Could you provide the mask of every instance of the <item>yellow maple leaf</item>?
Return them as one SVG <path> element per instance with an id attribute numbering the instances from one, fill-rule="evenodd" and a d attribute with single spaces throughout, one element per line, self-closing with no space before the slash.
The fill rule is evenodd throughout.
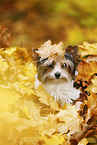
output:
<path id="1" fill-rule="evenodd" d="M 79 45 L 79 53 L 80 53 L 82 58 L 87 55 L 92 55 L 96 56 L 97 54 L 97 43 L 91 44 L 87 43 L 89 42 L 84 42 L 83 45 Z"/>
<path id="2" fill-rule="evenodd" d="M 97 76 L 95 76 L 92 80 L 91 78 L 91 83 L 86 90 L 90 92 L 97 93 Z"/>
<path id="3" fill-rule="evenodd" d="M 61 133 L 65 133 L 68 132 L 69 129 L 71 131 L 68 133 L 72 134 L 77 131 L 80 131 L 81 130 L 81 126 L 80 126 L 82 122 L 82 117 L 80 117 L 75 107 L 76 106 L 67 106 L 67 108 L 68 109 L 64 110 L 61 109 L 59 113 L 56 115 L 59 120 L 64 122 L 63 125 L 62 123 L 58 129 Z"/>
<path id="4" fill-rule="evenodd" d="M 15 123 L 14 128 L 16 128 L 16 130 L 20 133 L 25 130 L 30 129 L 28 128 L 32 128 L 32 132 L 33 131 L 33 127 L 34 128 L 38 129 L 41 125 L 42 124 L 42 120 L 38 120 L 40 119 L 36 120 L 35 119 L 31 120 L 23 118 L 19 118 L 17 122 Z M 40 130 L 37 131 L 40 132 Z"/>
<path id="5" fill-rule="evenodd" d="M 36 95 L 40 97 L 39 98 L 40 102 L 46 105 L 51 107 L 51 108 L 55 110 L 59 110 L 58 104 L 59 103 L 55 102 L 54 98 L 47 93 L 44 89 L 42 85 L 40 85 L 36 90 Z"/>
<path id="6" fill-rule="evenodd" d="M 34 133 L 30 135 L 32 136 L 28 136 L 22 137 L 20 141 L 19 140 L 19 145 L 23 145 L 24 144 L 29 145 L 33 144 L 31 145 L 35 145 L 38 144 L 39 138 L 38 140 L 39 136 L 38 132 L 35 132 L 36 130 L 31 131 Z M 29 130 L 29 132 L 30 132 L 30 131 Z"/>
<path id="7" fill-rule="evenodd" d="M 19 100 L 16 105 L 16 106 L 21 113 L 20 112 L 20 116 L 23 116 L 20 118 L 18 118 L 18 120 L 16 124 L 15 123 L 15 128 L 20 132 L 25 129 L 28 129 L 30 127 L 35 127 L 39 125 L 41 125 L 42 121 L 42 119 L 40 115 L 40 111 L 41 107 L 36 105 L 33 101 L 34 100 L 29 101 L 24 99 L 25 100 Z"/>
<path id="8" fill-rule="evenodd" d="M 3 53 L 9 55 L 9 56 L 13 54 L 16 50 L 18 48 L 14 47 L 9 47 L 11 48 L 5 49 Z"/>
<path id="9" fill-rule="evenodd" d="M 25 86 L 25 83 L 24 85 L 25 81 L 23 82 L 22 80 L 21 82 L 17 82 L 17 85 L 15 82 L 14 84 L 13 84 L 17 91 L 17 86 L 18 85 L 19 92 L 21 92 L 24 96 L 24 94 L 28 94 L 29 95 L 34 94 L 34 90 L 28 86 Z"/>
<path id="10" fill-rule="evenodd" d="M 0 119 L 0 144 L 3 145 L 13 145 L 17 144 L 16 141 L 17 143 L 16 134 L 14 134 L 14 130 L 15 131 L 13 126 L 14 126 L 11 122 L 11 124 L 5 122 L 4 120 Z M 7 117 L 6 120 L 7 122 Z"/>
<path id="11" fill-rule="evenodd" d="M 10 74 L 8 79 L 7 79 L 10 83 L 13 88 L 20 93 L 24 95 L 25 94 L 29 95 L 34 94 L 34 85 L 35 81 L 36 67 L 30 62 L 25 63 L 25 65 L 21 65 L 14 62 L 16 61 L 12 60 L 9 64 L 10 69 L 9 74 Z M 31 75 L 32 73 L 32 77 Z"/>
<path id="12" fill-rule="evenodd" d="M 36 105 L 33 100 L 28 100 L 30 101 L 26 100 L 22 100 L 18 102 L 17 107 L 21 109 L 21 111 L 25 114 L 28 119 L 33 120 L 39 120 L 40 118 L 40 111 L 41 107 Z M 32 107 L 33 107 L 33 108 L 32 109 Z"/>
<path id="13" fill-rule="evenodd" d="M 88 143 L 87 139 L 85 138 L 84 138 L 77 144 L 80 145 L 87 145 Z"/>
<path id="14" fill-rule="evenodd" d="M 2 56 L 0 56 L 0 72 L 2 75 L 6 75 L 4 74 L 7 69 L 8 69 L 8 65 L 5 59 L 2 58 Z"/>
<path id="15" fill-rule="evenodd" d="M 18 111 L 14 112 L 16 113 L 11 113 L 7 111 L 3 111 L 5 112 L 0 113 L 0 119 L 2 119 L 6 122 L 8 123 L 12 123 L 17 122 L 18 118 Z"/>
<path id="16" fill-rule="evenodd" d="M 65 139 L 62 135 L 58 134 L 54 134 L 56 135 L 53 135 L 49 138 L 46 136 L 41 137 L 40 139 L 44 141 L 45 143 L 42 144 L 44 145 L 59 145 L 63 144 L 64 141 L 65 143 Z"/>
<path id="17" fill-rule="evenodd" d="M 24 72 L 26 77 L 30 78 L 32 80 L 33 77 L 35 80 L 35 76 L 37 72 L 36 70 L 36 66 L 33 66 L 35 65 L 31 62 L 29 62 L 25 64 Z M 34 81 L 34 80 L 33 79 L 33 81 Z"/>
<path id="18" fill-rule="evenodd" d="M 0 108 L 6 108 L 7 110 L 8 105 L 14 104 L 17 100 L 20 100 L 18 99 L 22 97 L 17 93 L 16 92 L 11 90 L 12 89 L 6 88 L 2 88 L 0 85 Z"/>
<path id="19" fill-rule="evenodd" d="M 92 80 L 93 86 L 92 91 L 93 93 L 97 93 L 97 76 L 95 76 Z"/>
<path id="20" fill-rule="evenodd" d="M 55 115 L 54 114 L 50 114 L 46 117 L 43 117 L 42 120 L 42 125 L 40 129 L 40 134 L 43 135 L 49 135 L 50 136 L 57 130 L 58 126 L 56 119 L 57 119 Z"/>
<path id="21" fill-rule="evenodd" d="M 8 57 L 12 57 L 16 60 L 20 59 L 26 61 L 28 60 L 28 53 L 26 48 L 16 47 L 9 47 L 11 48 L 6 48 L 3 52 L 4 55 L 5 53 Z"/>

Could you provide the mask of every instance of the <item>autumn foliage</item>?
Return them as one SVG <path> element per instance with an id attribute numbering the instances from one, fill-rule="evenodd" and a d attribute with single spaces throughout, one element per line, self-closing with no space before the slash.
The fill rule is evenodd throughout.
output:
<path id="1" fill-rule="evenodd" d="M 81 88 L 81 94 L 79 99 L 71 105 L 64 104 L 62 107 L 58 102 L 55 102 L 54 98 L 49 95 L 44 89 L 42 85 L 35 89 L 35 76 L 37 73 L 36 67 L 33 62 L 32 58 L 29 56 L 26 48 L 16 47 L 12 47 L 6 44 L 10 43 L 6 33 L 0 39 L 0 98 L 0 145 L 78 145 L 97 144 L 97 44 L 90 44 L 85 42 L 83 45 L 78 46 L 79 48 L 80 61 L 78 67 L 78 73 L 75 79 L 75 85 L 77 88 Z M 2 31 L 5 30 L 5 27 L 2 27 Z M 4 45 L 1 45 L 3 43 L 4 41 Z"/>
<path id="2" fill-rule="evenodd" d="M 65 44 L 71 45 L 82 44 L 82 42 L 86 41 L 92 43 L 97 42 L 97 14 L 96 16 L 97 10 L 97 1 L 95 0 L 80 0 L 82 1 L 76 0 L 46 0 L 25 0 L 27 1 L 19 0 L 1 0 L 0 3 L 0 14 L 1 12 L 0 20 L 5 26 L 9 28 L 9 29 L 12 33 L 14 38 L 13 41 L 13 46 L 21 46 L 21 42 L 22 42 L 22 46 L 26 46 L 26 48 L 30 51 L 32 47 L 38 47 L 46 41 L 50 39 L 55 43 L 59 43 L 61 40 Z"/>

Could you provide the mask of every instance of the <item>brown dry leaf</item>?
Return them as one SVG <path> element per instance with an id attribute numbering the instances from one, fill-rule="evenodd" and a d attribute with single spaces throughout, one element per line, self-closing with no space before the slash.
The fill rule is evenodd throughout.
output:
<path id="1" fill-rule="evenodd" d="M 93 117 L 94 120 L 97 116 L 97 94 L 91 93 L 91 95 L 86 97 L 88 98 L 87 105 L 88 109 L 87 114 L 85 118 L 85 122 L 86 122 Z"/>
<path id="2" fill-rule="evenodd" d="M 95 109 L 93 108 L 97 107 L 97 94 L 91 93 L 91 95 L 86 97 L 88 98 L 88 103 L 87 104 L 89 109 Z"/>
<path id="3" fill-rule="evenodd" d="M 81 62 L 80 62 L 77 69 L 78 69 L 78 75 L 76 77 L 75 82 L 78 80 L 88 81 L 91 77 L 93 75 L 96 73 L 97 73 L 97 62 L 93 61 L 89 62 L 91 63 L 87 63 L 83 61 Z"/>
<path id="4" fill-rule="evenodd" d="M 72 135 L 70 141 L 72 145 L 74 142 L 78 142 L 84 138 L 89 130 L 93 127 L 93 125 L 83 124 L 82 123 L 81 131 L 76 132 Z"/>
<path id="5" fill-rule="evenodd" d="M 12 36 L 10 34 L 6 34 L 7 29 L 8 30 L 4 25 L 0 24 L 0 48 L 6 48 L 10 46 L 12 40 Z"/>

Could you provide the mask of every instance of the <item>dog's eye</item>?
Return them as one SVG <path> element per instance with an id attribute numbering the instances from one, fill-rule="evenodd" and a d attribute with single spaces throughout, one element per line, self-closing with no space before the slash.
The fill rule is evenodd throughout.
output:
<path id="1" fill-rule="evenodd" d="M 49 68 L 52 68 L 53 66 L 52 62 L 50 65 L 49 63 Z"/>
<path id="2" fill-rule="evenodd" d="M 62 68 L 64 68 L 68 66 L 66 65 L 68 64 L 64 63 L 62 64 Z"/>
<path id="3" fill-rule="evenodd" d="M 54 68 L 55 62 L 56 61 L 52 61 L 48 66 L 50 67 L 48 68 Z"/>

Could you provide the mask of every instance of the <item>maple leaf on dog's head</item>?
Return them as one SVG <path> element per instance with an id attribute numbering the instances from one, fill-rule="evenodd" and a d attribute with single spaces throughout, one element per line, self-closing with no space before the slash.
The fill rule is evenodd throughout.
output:
<path id="1" fill-rule="evenodd" d="M 55 54 L 57 54 L 61 56 L 63 56 L 65 51 L 64 50 L 63 44 L 61 41 L 60 43 L 56 45 L 57 44 L 51 45 L 51 40 L 49 40 L 47 41 L 39 48 L 37 49 L 39 50 L 34 51 L 43 59 L 44 59 L 51 56 Z"/>

